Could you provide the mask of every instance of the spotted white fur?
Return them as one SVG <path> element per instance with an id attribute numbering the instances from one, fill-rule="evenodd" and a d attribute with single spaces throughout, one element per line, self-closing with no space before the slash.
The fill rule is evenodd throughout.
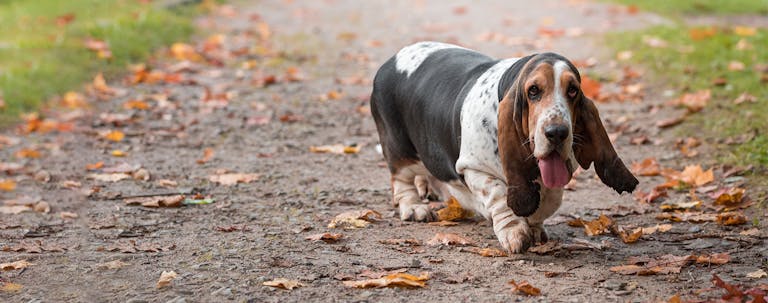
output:
<path id="1" fill-rule="evenodd" d="M 402 48 L 396 55 L 395 60 L 397 71 L 404 72 L 409 76 L 418 69 L 418 68 L 429 55 L 439 50 L 455 48 L 463 48 L 456 45 L 438 42 L 431 42 L 427 41 L 425 42 L 419 42 Z"/>

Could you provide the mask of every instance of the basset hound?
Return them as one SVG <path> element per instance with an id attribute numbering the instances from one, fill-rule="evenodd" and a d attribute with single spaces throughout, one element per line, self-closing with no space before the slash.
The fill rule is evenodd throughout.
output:
<path id="1" fill-rule="evenodd" d="M 542 223 L 558 209 L 562 200 L 563 188 L 570 180 L 577 164 L 586 170 L 593 163 L 602 182 L 619 193 L 633 191 L 639 182 L 618 157 L 602 123 L 595 104 L 581 92 L 579 70 L 567 59 L 555 53 L 536 54 L 520 58 L 498 60 L 459 46 L 436 42 L 419 42 L 403 48 L 380 68 L 375 76 L 370 103 L 384 156 L 390 169 L 394 204 L 398 206 L 401 220 L 430 221 L 436 218 L 433 210 L 422 199 L 416 182 L 426 179 L 443 199 L 450 195 L 456 198 L 461 206 L 492 221 L 493 229 L 503 248 L 514 253 L 526 252 L 531 244 L 548 241 Z"/>

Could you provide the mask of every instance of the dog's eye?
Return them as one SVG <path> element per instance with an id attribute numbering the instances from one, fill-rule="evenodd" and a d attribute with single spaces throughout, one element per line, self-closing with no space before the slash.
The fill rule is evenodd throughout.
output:
<path id="1" fill-rule="evenodd" d="M 567 94 L 569 98 L 575 98 L 578 93 L 579 89 L 572 85 L 568 87 Z"/>
<path id="2" fill-rule="evenodd" d="M 528 95 L 529 99 L 536 99 L 539 95 L 541 92 L 538 86 L 534 85 L 528 88 Z"/>

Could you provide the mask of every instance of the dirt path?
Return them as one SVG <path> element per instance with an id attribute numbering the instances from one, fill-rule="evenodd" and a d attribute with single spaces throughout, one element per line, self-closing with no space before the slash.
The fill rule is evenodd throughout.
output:
<path id="1" fill-rule="evenodd" d="M 481 5 L 463 1 L 263 1 L 220 8 L 212 17 L 200 20 L 201 28 L 227 37 L 220 46 L 215 38 L 196 43 L 206 62 L 181 63 L 171 59 L 154 62 L 149 66 L 168 75 L 158 82 L 129 85 L 110 83 L 119 93 L 103 102 L 89 96 L 95 107 L 61 114 L 56 121 L 63 122 L 70 116 L 73 130 L 47 133 L 7 130 L 0 146 L 6 178 L 16 180 L 16 190 L 1 193 L 3 200 L 48 201 L 50 213 L 0 214 L 0 263 L 27 259 L 34 266 L 0 273 L 0 282 L 12 282 L 24 286 L 19 292 L 0 292 L 0 302 L 89 302 L 112 301 L 145 302 L 214 302 L 227 300 L 257 302 L 319 301 L 422 302 L 494 302 L 528 299 L 512 292 L 508 280 L 526 281 L 542 290 L 542 301 L 658 301 L 679 294 L 688 298 L 720 296 L 714 291 L 696 292 L 711 287 L 711 273 L 745 282 L 744 273 L 757 270 L 767 254 L 759 237 L 741 237 L 739 232 L 749 227 L 725 228 L 712 223 L 676 223 L 670 232 L 645 236 L 636 244 L 626 244 L 611 234 L 592 237 L 564 222 L 573 215 L 592 220 L 601 213 L 612 214 L 618 225 L 629 227 L 657 225 L 658 206 L 644 206 L 628 195 L 618 196 L 600 183 L 591 170 L 578 175 L 575 190 L 567 192 L 563 207 L 549 223 L 549 236 L 566 246 L 554 252 L 495 258 L 481 257 L 462 248 L 381 244 L 379 240 L 413 238 L 423 244 L 438 232 L 456 233 L 474 239 L 480 247 L 499 247 L 488 221 L 467 221 L 448 228 L 400 221 L 390 203 L 389 176 L 375 147 L 378 138 L 366 105 L 371 79 L 377 67 L 403 45 L 425 39 L 459 43 L 498 57 L 511 57 L 549 48 L 580 62 L 597 61 L 585 74 L 602 77 L 606 91 L 619 88 L 623 67 L 593 39 L 605 31 L 636 28 L 663 21 L 651 15 L 628 14 L 625 9 L 576 1 L 539 0 L 533 8 L 528 1 L 483 1 Z M 655 121 L 674 113 L 655 109 L 659 95 L 646 87 L 644 102 L 604 103 L 600 107 L 611 133 L 619 134 L 615 145 L 627 164 L 654 156 L 665 166 L 680 170 L 685 162 L 673 147 L 674 139 L 654 126 Z M 727 265 L 688 265 L 678 274 L 642 276 L 616 274 L 608 270 L 633 256 L 690 255 L 728 252 L 732 259 Z M 339 280 L 360 279 L 360 273 L 394 269 L 431 273 L 426 289 L 350 289 Z M 126 205 L 122 197 L 172 192 L 197 193 L 215 199 L 215 203 L 174 208 L 154 208 Z M 363 230 L 327 229 L 327 223 L 341 211 L 374 209 L 384 216 Z M 223 171 L 260 175 L 259 180 L 227 186 L 209 180 Z M 343 155 L 310 153 L 310 147 L 331 144 L 360 145 L 360 153 Z M 281 277 L 300 281 L 305 286 L 289 291 L 261 285 L 266 281 Z M 334 244 L 306 241 L 306 236 L 327 231 L 342 233 L 345 238 Z M 179 273 L 170 287 L 155 288 L 162 270 Z M 113 176 L 125 172 L 129 178 L 115 182 L 86 177 L 93 173 Z M 642 191 L 664 182 L 662 177 L 642 177 Z M 127 136 L 117 143 L 104 138 L 104 132 L 119 130 Z M 629 139 L 646 135 L 659 144 L 631 145 Z M 129 100 L 146 100 L 147 110 L 124 108 Z M 40 151 L 40 158 L 17 158 L 23 148 Z M 85 166 L 102 161 L 105 167 L 88 172 Z M 133 179 L 144 175 L 138 165 L 152 176 L 148 181 Z M 214 152 L 211 158 L 200 162 L 207 147 Z M 115 149 L 126 153 L 125 158 L 110 155 Z M 670 201 L 686 195 L 670 192 Z M 114 167 L 124 162 L 135 166 Z M 296 66 L 299 73 L 286 72 Z"/>

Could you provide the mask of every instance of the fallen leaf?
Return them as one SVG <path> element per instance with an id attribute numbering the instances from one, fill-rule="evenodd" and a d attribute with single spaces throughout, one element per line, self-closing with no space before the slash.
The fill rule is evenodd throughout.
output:
<path id="1" fill-rule="evenodd" d="M 617 232 L 622 241 L 626 244 L 634 243 L 638 241 L 644 234 L 642 228 L 638 228 L 633 230 L 632 232 L 623 230 L 623 228 L 618 228 Z"/>
<path id="2" fill-rule="evenodd" d="M 734 34 L 744 37 L 748 36 L 752 36 L 756 35 L 757 31 L 758 30 L 754 27 L 740 26 L 734 26 L 733 29 Z"/>
<path id="3" fill-rule="evenodd" d="M 507 256 L 506 252 L 503 251 L 498 249 L 492 248 L 486 248 L 471 247 L 461 250 L 465 251 L 477 254 L 484 257 L 502 257 Z"/>
<path id="4" fill-rule="evenodd" d="M 175 181 L 167 179 L 161 179 L 156 182 L 158 186 L 171 188 L 174 187 L 178 186 L 178 183 Z"/>
<path id="5" fill-rule="evenodd" d="M 603 214 L 601 214 L 597 219 L 590 221 L 584 221 L 580 219 L 574 220 L 576 221 L 567 223 L 572 226 L 576 225 L 577 226 L 583 226 L 587 235 L 592 236 L 600 235 L 609 232 L 614 223 L 611 219 Z"/>
<path id="6" fill-rule="evenodd" d="M 711 27 L 699 28 L 693 28 L 689 29 L 689 34 L 692 40 L 701 40 L 709 38 L 715 35 L 716 34 L 716 30 L 714 27 L 710 26 Z"/>
<path id="7" fill-rule="evenodd" d="M 259 174 L 232 173 L 226 173 L 224 174 L 213 175 L 209 177 L 209 181 L 223 185 L 228 186 L 234 185 L 238 183 L 250 183 L 259 180 L 260 176 Z"/>
<path id="8" fill-rule="evenodd" d="M 177 278 L 178 274 L 174 271 L 163 271 L 156 285 L 156 288 L 160 289 L 169 286 L 174 279 Z"/>
<path id="9" fill-rule="evenodd" d="M 581 83 L 581 87 L 583 94 L 589 98 L 594 100 L 598 100 L 600 96 L 601 86 L 600 82 L 596 81 L 585 75 L 582 75 Z"/>
<path id="10" fill-rule="evenodd" d="M 758 101 L 757 97 L 748 93 L 744 92 L 731 102 L 738 105 L 739 104 L 746 103 L 744 102 L 754 103 Z"/>
<path id="11" fill-rule="evenodd" d="M 715 253 L 717 254 L 693 256 L 695 257 L 695 259 L 696 263 L 708 265 L 706 264 L 715 264 L 720 265 L 728 263 L 731 259 L 730 255 L 727 253 Z"/>
<path id="12" fill-rule="evenodd" d="M 377 219 L 381 219 L 381 214 L 373 210 L 365 209 L 366 210 L 348 211 L 344 212 L 338 215 L 328 224 L 328 228 L 335 228 L 340 227 L 346 229 L 350 229 L 363 228 L 367 226 L 370 222 Z"/>
<path id="13" fill-rule="evenodd" d="M 265 286 L 267 286 L 279 288 L 290 290 L 300 287 L 304 286 L 305 285 L 295 280 L 291 280 L 283 278 L 279 278 L 261 283 Z"/>
<path id="14" fill-rule="evenodd" d="M 47 202 L 43 201 L 41 201 L 34 205 L 33 209 L 35 212 L 44 213 L 49 213 L 50 211 L 50 206 Z"/>
<path id="15" fill-rule="evenodd" d="M 656 215 L 656 220 L 668 220 L 674 222 L 680 222 L 684 221 L 696 223 L 704 222 L 717 221 L 717 214 L 713 214 L 697 212 L 692 213 L 688 212 L 684 213 L 674 213 L 667 212 Z"/>
<path id="16" fill-rule="evenodd" d="M 12 293 L 20 291 L 23 287 L 22 285 L 16 283 L 0 281 L 0 292 L 5 292 Z"/>
<path id="17" fill-rule="evenodd" d="M 25 205 L 13 205 L 9 206 L 5 205 L 4 206 L 0 206 L 0 214 L 18 214 L 26 211 L 30 211 L 34 210 L 30 207 Z"/>
<path id="18" fill-rule="evenodd" d="M 10 179 L 0 179 L 0 190 L 8 192 L 14 191 L 16 188 L 17 184 L 14 180 Z"/>
<path id="19" fill-rule="evenodd" d="M 80 216 L 76 213 L 64 211 L 63 211 L 59 214 L 62 219 L 75 219 L 79 217 Z"/>
<path id="20" fill-rule="evenodd" d="M 310 152 L 317 153 L 323 153 L 344 154 L 354 154 L 360 152 L 360 147 L 355 145 L 348 146 L 341 144 L 333 144 L 335 145 L 314 146 L 310 146 Z"/>
<path id="21" fill-rule="evenodd" d="M 98 92 L 102 94 L 109 95 L 111 95 L 115 93 L 114 89 L 108 86 L 102 73 L 100 71 L 94 78 L 92 84 L 94 89 Z"/>
<path id="22" fill-rule="evenodd" d="M 735 212 L 728 212 L 722 213 L 717 215 L 716 220 L 717 224 L 725 226 L 730 226 L 746 224 L 747 223 L 747 219 L 745 215 L 741 213 Z"/>
<path id="23" fill-rule="evenodd" d="M 123 104 L 123 108 L 131 110 L 147 110 L 151 107 L 150 106 L 147 102 L 140 100 L 129 100 L 124 103 Z"/>
<path id="24" fill-rule="evenodd" d="M 666 128 L 670 127 L 675 126 L 684 122 L 687 117 L 687 113 L 679 116 L 673 117 L 666 119 L 659 120 L 656 122 L 656 126 L 660 128 Z"/>
<path id="25" fill-rule="evenodd" d="M 712 281 L 715 286 L 722 288 L 728 292 L 722 296 L 722 300 L 728 300 L 734 298 L 738 299 L 730 301 L 742 302 L 745 294 L 742 291 L 738 286 L 729 284 L 720 279 L 717 275 L 713 273 L 713 277 L 711 281 Z"/>
<path id="26" fill-rule="evenodd" d="M 343 284 L 348 287 L 359 288 L 373 288 L 392 287 L 417 288 L 422 288 L 426 285 L 425 281 L 429 279 L 429 273 L 423 273 L 417 276 L 405 273 L 395 273 L 381 278 L 356 281 L 343 281 Z"/>
<path id="27" fill-rule="evenodd" d="M 474 213 L 471 211 L 463 209 L 459 203 L 454 197 L 450 197 L 445 203 L 445 207 L 437 211 L 438 221 L 452 221 L 464 219 L 473 217 Z"/>
<path id="28" fill-rule="evenodd" d="M 717 196 L 713 204 L 715 205 L 732 206 L 736 205 L 741 203 L 744 197 L 745 189 L 736 187 L 735 188 L 731 188 Z"/>
<path id="29" fill-rule="evenodd" d="M 474 246 L 476 244 L 472 240 L 453 233 L 436 233 L 432 239 L 427 242 L 427 245 L 431 246 L 446 245 L 458 245 L 462 246 L 466 245 L 470 246 Z"/>
<path id="30" fill-rule="evenodd" d="M 33 149 L 29 149 L 25 148 L 21 149 L 14 154 L 18 158 L 40 158 L 41 155 L 39 151 Z"/>
<path id="31" fill-rule="evenodd" d="M 83 185 L 81 183 L 76 181 L 70 180 L 65 180 L 59 183 L 59 185 L 60 187 L 70 189 L 74 189 L 79 188 Z"/>
<path id="32" fill-rule="evenodd" d="M 666 232 L 672 229 L 672 225 L 670 224 L 656 224 L 658 225 L 652 227 L 642 228 L 642 233 L 645 235 L 649 235 L 653 234 L 657 232 L 662 232 L 660 233 Z"/>
<path id="33" fill-rule="evenodd" d="M 637 174 L 641 176 L 658 176 L 661 172 L 661 167 L 656 158 L 647 158 L 642 161 L 634 163 L 632 165 L 632 170 Z"/>
<path id="34" fill-rule="evenodd" d="M 701 201 L 686 201 L 683 200 L 675 202 L 668 202 L 660 205 L 660 209 L 663 211 L 688 210 L 691 209 L 697 209 L 701 207 L 702 203 Z"/>
<path id="35" fill-rule="evenodd" d="M 6 271 L 22 269 L 29 267 L 27 266 L 35 265 L 25 260 L 18 260 L 20 261 L 16 261 L 8 263 L 1 263 L 0 266 L 0 270 Z"/>
<path id="36" fill-rule="evenodd" d="M 615 266 L 610 268 L 610 271 L 625 275 L 647 275 L 666 274 L 679 273 L 683 267 L 694 259 L 690 256 L 678 256 L 667 254 L 654 259 L 646 257 L 632 257 L 628 260 L 627 265 Z"/>
<path id="37" fill-rule="evenodd" d="M 547 242 L 540 245 L 534 246 L 529 248 L 528 251 L 534 253 L 538 254 L 543 255 L 558 251 L 562 248 L 561 244 L 557 241 L 551 240 Z"/>
<path id="38" fill-rule="evenodd" d="M 197 164 L 204 164 L 208 162 L 213 158 L 214 154 L 214 150 L 211 148 L 205 148 L 203 152 L 203 157 L 197 160 L 196 161 Z"/>
<path id="39" fill-rule="evenodd" d="M 116 157 L 125 157 L 126 155 L 126 153 L 124 151 L 120 150 L 113 150 L 109 153 L 113 156 Z"/>
<path id="40" fill-rule="evenodd" d="M 163 207 L 180 207 L 185 197 L 184 195 L 176 195 L 172 196 L 166 196 L 146 197 L 142 197 L 127 199 L 125 200 L 125 204 L 130 206 L 134 206 L 138 205 L 146 207 L 154 208 Z"/>
<path id="41" fill-rule="evenodd" d="M 88 174 L 85 178 L 92 179 L 97 181 L 106 182 L 116 182 L 121 180 L 133 178 L 130 174 L 124 173 L 111 173 L 107 174 L 95 173 L 93 174 Z"/>
<path id="42" fill-rule="evenodd" d="M 101 161 L 94 163 L 90 164 L 86 164 L 85 168 L 90 171 L 91 170 L 97 170 L 103 167 L 104 166 L 104 162 L 102 161 Z"/>
<path id="43" fill-rule="evenodd" d="M 197 61 L 201 61 L 202 57 L 195 51 L 194 47 L 188 44 L 182 43 L 174 43 L 170 49 L 170 53 L 175 59 L 180 60 Z"/>
<path id="44" fill-rule="evenodd" d="M 289 82 L 296 82 L 301 81 L 305 79 L 305 77 L 301 71 L 296 67 L 290 67 L 286 69 L 285 74 L 285 80 Z"/>
<path id="45" fill-rule="evenodd" d="M 125 134 L 123 132 L 115 130 L 113 130 L 103 135 L 104 138 L 110 141 L 116 142 L 120 142 L 121 141 L 125 138 Z"/>
<path id="46" fill-rule="evenodd" d="M 339 233 L 320 233 L 312 235 L 306 237 L 306 240 L 315 241 L 322 241 L 326 243 L 334 243 L 336 242 L 343 237 L 343 235 Z"/>
<path id="47" fill-rule="evenodd" d="M 646 193 L 642 191 L 638 190 L 638 191 L 635 195 L 635 197 L 638 201 L 650 204 L 656 200 L 663 197 L 668 197 L 667 189 L 664 187 L 658 187 L 658 186 L 653 188 L 650 192 Z"/>
<path id="48" fill-rule="evenodd" d="M 676 106 L 682 106 L 686 108 L 688 112 L 693 113 L 701 111 L 707 104 L 711 97 L 711 91 L 708 89 L 692 93 L 687 93 L 680 97 L 680 98 L 669 101 L 668 104 Z"/>
<path id="49" fill-rule="evenodd" d="M 523 281 L 519 283 L 516 283 L 515 280 L 509 280 L 511 281 L 507 282 L 513 286 L 513 291 L 522 294 L 529 296 L 539 296 L 541 293 L 540 289 L 537 288 L 533 286 L 526 281 Z"/>
<path id="50" fill-rule="evenodd" d="M 95 267 L 102 270 L 109 269 L 119 269 L 126 266 L 131 265 L 128 263 L 126 263 L 120 260 L 114 260 L 107 262 L 99 264 Z"/>
<path id="51" fill-rule="evenodd" d="M 401 269 L 397 269 L 385 271 L 373 271 L 366 269 L 360 272 L 357 276 L 363 278 L 377 279 L 390 275 L 401 273 L 404 273 L 409 269 L 405 268 L 399 268 Z"/>
<path id="52" fill-rule="evenodd" d="M 714 181 L 714 172 L 712 168 L 706 171 L 704 171 L 700 165 L 691 165 L 686 167 L 682 172 L 678 172 L 670 170 L 666 170 L 662 171 L 662 175 L 666 177 L 668 181 L 680 181 L 684 183 L 695 187 L 699 187 L 707 184 Z"/>
<path id="53" fill-rule="evenodd" d="M 759 269 L 757 270 L 746 274 L 746 277 L 754 279 L 759 279 L 763 278 L 768 277 L 768 273 L 761 269 Z"/>

